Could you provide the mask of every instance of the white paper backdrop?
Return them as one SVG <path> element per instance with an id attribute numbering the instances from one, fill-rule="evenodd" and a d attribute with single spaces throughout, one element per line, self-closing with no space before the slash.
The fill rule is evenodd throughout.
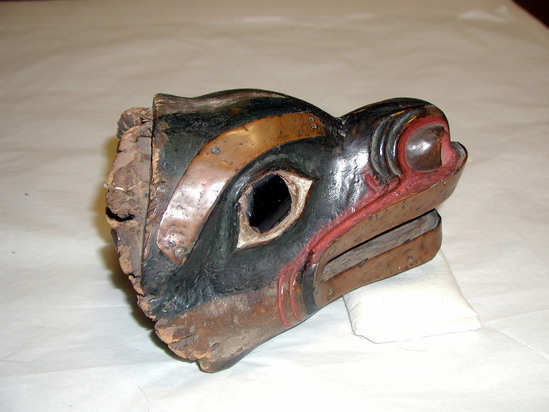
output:
<path id="1" fill-rule="evenodd" d="M 112 410 L 131 411 L 200 410 L 319 410 L 357 408 L 368 410 L 545 410 L 549 409 L 549 195 L 549 31 L 508 0 L 460 1 L 328 1 L 226 2 L 110 1 L 0 3 L 0 410 Z M 114 136 L 118 114 L 131 106 L 149 106 L 155 92 L 191 96 L 238 87 L 254 87 L 285 92 L 310 102 L 337 116 L 368 103 L 396 96 L 422 97 L 442 108 L 450 120 L 453 139 L 465 144 L 471 157 L 455 194 L 440 208 L 444 233 L 443 251 L 464 295 L 479 314 L 483 329 L 401 343 L 375 344 L 354 336 L 341 298 L 303 324 L 262 345 L 233 368 L 211 376 L 171 356 L 153 334 L 151 324 L 136 307 L 129 282 L 120 274 L 105 222 L 102 185 L 117 145 Z"/>

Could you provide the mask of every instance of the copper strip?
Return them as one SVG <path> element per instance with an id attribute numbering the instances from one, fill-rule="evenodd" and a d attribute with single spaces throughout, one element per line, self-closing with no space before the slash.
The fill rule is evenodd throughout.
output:
<path id="1" fill-rule="evenodd" d="M 160 250 L 177 263 L 182 263 L 190 251 L 192 243 L 210 212 L 217 198 L 229 180 L 241 169 L 256 157 L 272 148 L 289 141 L 320 136 L 325 134 L 323 127 L 317 118 L 309 113 L 290 113 L 253 121 L 225 132 L 206 143 L 192 161 L 178 183 L 161 221 L 156 242 Z"/>

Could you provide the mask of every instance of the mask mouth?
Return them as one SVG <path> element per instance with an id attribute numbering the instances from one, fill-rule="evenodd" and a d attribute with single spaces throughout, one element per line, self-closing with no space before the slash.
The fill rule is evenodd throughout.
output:
<path id="1" fill-rule="evenodd" d="M 117 136 L 120 140 L 118 147 L 117 154 L 104 186 L 107 190 L 106 198 L 107 214 L 107 220 L 111 227 L 111 232 L 116 249 L 119 255 L 120 266 L 123 272 L 129 276 L 135 289 L 140 295 L 144 294 L 141 283 L 141 271 L 145 224 L 149 199 L 149 191 L 151 172 L 152 110 L 147 108 L 132 108 L 123 113 L 118 123 L 118 129 Z"/>
<path id="2" fill-rule="evenodd" d="M 337 230 L 337 235 L 331 234 L 327 235 L 320 250 L 313 257 L 303 274 L 304 290 L 313 291 L 307 297 L 304 293 L 304 302 L 308 312 L 314 311 L 350 291 L 367 284 L 395 275 L 424 263 L 433 258 L 440 248 L 442 239 L 441 220 L 435 208 L 452 194 L 458 181 L 467 157 L 465 149 L 459 143 L 452 143 L 452 149 L 456 154 L 454 163 L 447 175 L 423 191 L 416 192 L 390 203 L 377 208 L 373 205 L 372 212 L 362 216 L 368 216 L 344 231 Z"/>
<path id="3" fill-rule="evenodd" d="M 315 277 L 314 299 L 317 306 L 323 306 L 353 289 L 397 274 L 422 264 L 432 259 L 438 251 L 441 245 L 442 238 L 441 219 L 438 213 L 433 209 L 427 213 L 380 234 L 351 248 L 340 255 L 328 261 Z"/>

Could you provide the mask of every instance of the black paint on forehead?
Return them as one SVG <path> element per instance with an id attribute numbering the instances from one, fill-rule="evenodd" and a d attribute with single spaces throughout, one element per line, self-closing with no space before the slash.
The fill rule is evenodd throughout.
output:
<path id="1" fill-rule="evenodd" d="M 170 106 L 156 104 L 155 121 L 154 129 L 155 135 L 161 132 L 166 134 L 167 140 L 162 149 L 162 158 L 159 167 L 167 175 L 177 175 L 181 176 L 188 165 L 206 142 L 222 133 L 259 119 L 290 113 L 308 112 L 318 117 L 320 121 L 328 127 L 336 120 L 318 108 L 298 99 L 269 92 L 239 91 L 220 95 L 214 94 L 192 99 L 180 98 L 172 96 L 162 95 L 157 96 L 155 100 L 168 99 Z M 182 109 L 174 112 L 179 105 Z"/>
<path id="2" fill-rule="evenodd" d="M 315 115 L 320 121 L 328 134 L 336 134 L 341 122 L 314 106 L 299 99 L 276 93 L 253 90 L 236 90 L 231 92 L 213 94 L 195 98 L 184 98 L 167 95 L 156 95 L 154 102 L 154 116 L 153 135 L 156 143 L 160 150 L 155 172 L 160 175 L 168 192 L 157 202 L 156 213 L 163 213 L 179 180 L 192 160 L 198 153 L 206 142 L 222 133 L 259 119 L 290 113 L 306 112 Z"/>

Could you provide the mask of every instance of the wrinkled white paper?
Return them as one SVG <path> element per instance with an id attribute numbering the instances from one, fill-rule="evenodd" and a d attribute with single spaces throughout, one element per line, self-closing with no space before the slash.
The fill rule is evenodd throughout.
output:
<path id="1" fill-rule="evenodd" d="M 399 275 L 358 289 L 343 296 L 349 315 L 354 333 L 377 343 L 408 341 L 425 337 L 480 329 L 480 323 L 476 313 L 463 297 L 443 253 L 439 252 L 433 260 Z"/>

